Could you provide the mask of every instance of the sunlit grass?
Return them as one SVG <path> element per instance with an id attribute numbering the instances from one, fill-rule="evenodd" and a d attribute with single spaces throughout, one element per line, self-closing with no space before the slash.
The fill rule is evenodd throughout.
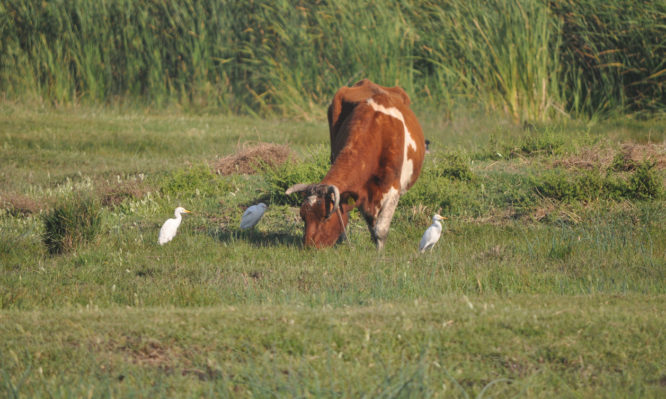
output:
<path id="1" fill-rule="evenodd" d="M 574 122 L 522 128 L 492 117 L 461 113 L 454 124 L 418 111 L 432 144 L 422 177 L 398 207 L 384 252 L 378 253 L 358 212 L 351 215 L 350 241 L 321 251 L 301 248 L 302 224 L 296 207 L 282 204 L 279 179 L 312 178 L 328 157 L 326 123 L 172 114 L 119 113 L 107 110 L 39 111 L 16 108 L 0 110 L 0 341 L 0 396 L 64 397 L 81 396 L 393 396 L 626 396 L 659 397 L 663 392 L 663 300 L 666 288 L 666 207 L 663 194 L 649 197 L 572 195 L 562 198 L 535 190 L 556 172 L 569 184 L 591 172 L 576 166 L 583 159 L 595 169 L 599 180 L 618 179 L 629 184 L 638 172 L 626 159 L 613 161 L 626 144 L 641 143 L 656 157 L 663 156 L 666 127 L 658 120 L 640 122 L 623 119 L 594 124 Z M 86 195 L 102 201 L 99 233 L 62 254 L 50 254 L 41 240 L 45 229 L 41 216 L 63 200 L 74 201 Z M 247 141 L 286 143 L 299 157 L 296 164 L 260 174 L 223 176 L 212 173 L 213 160 L 235 151 Z M 430 253 L 418 255 L 418 242 L 435 211 L 449 216 L 441 239 Z M 172 243 L 157 245 L 159 227 L 179 204 L 194 212 L 186 217 Z M 255 229 L 241 232 L 239 225 L 244 208 L 263 199 L 270 208 Z M 655 165 L 651 179 L 663 186 L 665 169 Z"/>

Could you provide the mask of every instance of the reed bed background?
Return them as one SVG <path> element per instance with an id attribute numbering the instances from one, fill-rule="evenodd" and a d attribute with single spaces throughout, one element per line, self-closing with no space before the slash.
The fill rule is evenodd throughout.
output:
<path id="1" fill-rule="evenodd" d="M 504 113 L 517 122 L 547 120 L 563 116 L 590 117 L 611 113 L 662 113 L 666 102 L 664 87 L 666 80 L 666 2 L 605 1 L 477 0 L 335 1 L 268 1 L 161 0 L 73 1 L 0 0 L 0 93 L 5 99 L 53 104 L 130 104 L 154 108 L 179 107 L 188 112 L 205 112 L 318 117 L 335 89 L 365 77 L 386 85 L 401 85 L 423 106 L 446 111 L 471 104 Z"/>

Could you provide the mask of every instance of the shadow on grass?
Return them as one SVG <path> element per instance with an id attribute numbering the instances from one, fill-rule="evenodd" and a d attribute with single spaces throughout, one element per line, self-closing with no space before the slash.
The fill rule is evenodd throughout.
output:
<path id="1" fill-rule="evenodd" d="M 244 241 L 256 247 L 276 247 L 280 246 L 297 247 L 302 247 L 302 236 L 299 234 L 297 235 L 282 231 L 274 232 L 263 232 L 252 229 L 246 231 L 236 230 L 212 229 L 206 233 L 221 242 L 232 243 L 239 241 Z"/>

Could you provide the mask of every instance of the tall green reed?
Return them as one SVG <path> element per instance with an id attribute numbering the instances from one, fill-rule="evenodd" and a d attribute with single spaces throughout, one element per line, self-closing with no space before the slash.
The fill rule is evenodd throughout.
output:
<path id="1" fill-rule="evenodd" d="M 428 14 L 424 20 L 427 25 L 423 30 L 425 34 L 419 43 L 422 61 L 432 70 L 444 70 L 446 76 L 457 81 L 454 87 L 460 93 L 480 99 L 490 108 L 502 109 L 516 121 L 535 120 L 545 120 L 563 109 L 558 78 L 559 61 L 558 54 L 557 21 L 552 18 L 546 5 L 533 1 L 513 0 L 509 1 L 486 1 L 451 2 L 444 6 L 437 2 L 429 2 L 427 6 Z"/>
<path id="2" fill-rule="evenodd" d="M 561 22 L 561 75 L 563 91 L 569 100 L 567 106 L 574 112 L 590 115 L 602 112 L 662 112 L 666 106 L 666 22 L 666 1 L 636 2 L 628 0 L 615 0 L 611 1 L 593 0 L 579 1 L 561 0 L 548 3 L 554 14 Z"/>
<path id="3" fill-rule="evenodd" d="M 152 107 L 177 105 L 189 111 L 287 115 L 307 117 L 319 114 L 337 88 L 366 77 L 385 85 L 401 85 L 422 105 L 448 109 L 460 104 L 474 103 L 505 112 L 515 121 L 544 120 L 563 114 L 585 115 L 613 111 L 660 111 L 665 107 L 664 84 L 666 78 L 664 33 L 666 6 L 661 2 L 635 4 L 626 0 L 600 1 L 482 0 L 437 2 L 433 0 L 382 1 L 256 1 L 166 0 L 68 1 L 0 0 L 0 93 L 11 100 L 37 96 L 55 104 L 80 103 L 136 103 Z"/>

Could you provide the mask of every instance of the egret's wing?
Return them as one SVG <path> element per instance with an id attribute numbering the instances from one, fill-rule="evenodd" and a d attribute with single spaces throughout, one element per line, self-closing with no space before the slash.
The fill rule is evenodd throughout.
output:
<path id="1" fill-rule="evenodd" d="M 252 227 L 254 224 L 254 219 L 251 219 L 250 216 L 252 215 L 244 215 L 241 221 L 240 225 L 241 229 L 246 229 Z"/>
<path id="2" fill-rule="evenodd" d="M 243 218 L 251 214 L 255 211 L 256 207 L 256 205 L 255 205 L 248 207 L 243 214 Z"/>
<path id="3" fill-rule="evenodd" d="M 168 219 L 163 225 L 160 231 L 158 241 L 161 245 L 173 239 L 176 234 L 179 224 L 176 219 Z"/>
<path id="4" fill-rule="evenodd" d="M 422 251 L 434 245 L 439 239 L 441 232 L 439 228 L 433 225 L 428 228 L 425 232 L 421 240 L 419 248 Z"/>
<path id="5" fill-rule="evenodd" d="M 430 237 L 432 234 L 432 228 L 430 227 L 425 231 L 424 235 L 423 235 L 419 245 L 419 250 L 423 250 L 428 244 L 430 239 Z"/>
<path id="6" fill-rule="evenodd" d="M 264 209 L 259 206 L 255 205 L 246 209 L 242 217 L 241 224 L 240 228 L 244 229 L 252 227 L 258 222 L 264 213 Z"/>
<path id="7" fill-rule="evenodd" d="M 264 211 L 265 210 L 261 207 L 257 205 L 253 205 L 246 209 L 246 210 L 243 215 L 243 218 L 247 217 L 250 218 L 259 218 L 263 215 Z"/>

